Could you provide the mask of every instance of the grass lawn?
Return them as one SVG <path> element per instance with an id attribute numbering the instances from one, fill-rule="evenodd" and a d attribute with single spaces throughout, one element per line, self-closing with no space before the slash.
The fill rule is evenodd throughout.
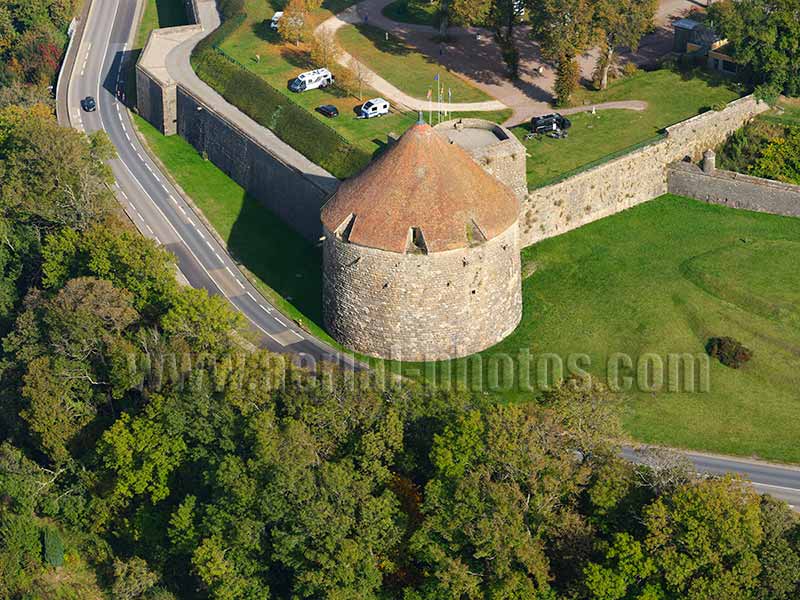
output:
<path id="1" fill-rule="evenodd" d="M 345 50 L 402 91 L 418 99 L 426 99 L 428 90 L 433 88 L 434 95 L 436 94 L 434 77 L 438 74 L 444 90 L 452 89 L 452 102 L 477 102 L 493 100 L 492 97 L 428 57 L 418 52 L 411 46 L 405 43 L 396 36 L 390 35 L 387 41 L 385 30 L 364 23 L 341 28 L 337 33 L 338 40 Z"/>
<path id="2" fill-rule="evenodd" d="M 439 6 L 435 3 L 424 0 L 396 0 L 384 7 L 382 12 L 386 17 L 395 21 L 399 22 L 424 25 L 434 27 L 438 25 L 437 11 Z"/>
<path id="3" fill-rule="evenodd" d="M 670 353 L 701 355 L 710 336 L 732 336 L 753 350 L 753 360 L 738 371 L 711 362 L 709 392 L 699 393 L 633 390 L 626 394 L 625 429 L 633 438 L 651 443 L 800 463 L 797 427 L 800 417 L 800 289 L 797 285 L 797 265 L 800 260 L 800 220 L 735 210 L 667 195 L 640 206 L 557 237 L 545 240 L 523 251 L 523 262 L 537 270 L 523 282 L 524 321 L 508 339 L 482 354 L 484 386 L 490 379 L 487 366 L 492 356 L 506 354 L 516 357 L 521 349 L 529 349 L 535 358 L 549 352 L 565 359 L 574 352 L 588 355 L 591 373 L 605 382 L 609 357 L 618 352 L 631 356 L 634 366 L 645 353 L 656 353 L 665 363 Z M 492 393 L 500 401 L 527 401 L 532 395 L 508 381 L 510 391 Z M 403 365 L 407 373 L 421 370 L 420 365 Z M 456 361 L 462 369 L 466 361 Z"/>
<path id="4" fill-rule="evenodd" d="M 727 80 L 712 78 L 700 72 L 690 78 L 673 71 L 665 69 L 651 72 L 642 72 L 614 83 L 603 92 L 583 90 L 576 95 L 576 105 L 588 105 L 621 100 L 643 100 L 650 106 L 644 111 L 612 110 L 600 111 L 595 116 L 585 113 L 570 116 L 573 125 L 566 140 L 543 139 L 525 142 L 524 137 L 528 130 L 526 126 L 516 127 L 514 131 L 527 147 L 530 155 L 527 162 L 528 183 L 530 188 L 539 187 L 570 172 L 600 160 L 609 158 L 630 147 L 654 138 L 666 127 L 695 115 L 717 103 L 732 101 L 740 96 L 739 89 Z"/>

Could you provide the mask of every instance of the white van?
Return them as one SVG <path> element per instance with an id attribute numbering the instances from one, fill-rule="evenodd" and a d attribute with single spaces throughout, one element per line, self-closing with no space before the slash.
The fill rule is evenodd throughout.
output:
<path id="1" fill-rule="evenodd" d="M 334 83 L 334 78 L 331 72 L 325 68 L 322 68 L 302 73 L 295 78 L 289 85 L 290 90 L 298 93 L 319 88 L 326 88 Z"/>
<path id="2" fill-rule="evenodd" d="M 284 13 L 283 11 L 279 11 L 275 12 L 271 19 L 270 24 L 270 28 L 274 30 L 278 30 L 278 24 Z"/>
<path id="3" fill-rule="evenodd" d="M 389 102 L 382 98 L 375 98 L 368 101 L 362 105 L 359 111 L 359 118 L 371 118 L 389 114 L 390 108 Z"/>

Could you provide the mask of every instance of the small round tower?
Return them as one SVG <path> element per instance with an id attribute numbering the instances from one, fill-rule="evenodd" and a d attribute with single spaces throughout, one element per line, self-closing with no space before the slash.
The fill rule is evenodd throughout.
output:
<path id="1" fill-rule="evenodd" d="M 323 247 L 323 315 L 326 328 L 337 341 L 358 352 L 368 355 L 412 361 L 433 360 L 469 355 L 496 344 L 514 330 L 521 318 L 522 306 L 518 223 L 519 201 L 512 191 L 485 171 L 458 145 L 452 144 L 426 124 L 420 123 L 410 129 L 360 174 L 344 182 L 322 209 L 321 217 L 325 236 Z"/>

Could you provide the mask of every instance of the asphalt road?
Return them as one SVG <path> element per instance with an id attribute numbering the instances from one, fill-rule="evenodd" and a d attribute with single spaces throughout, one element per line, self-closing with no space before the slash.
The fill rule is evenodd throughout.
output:
<path id="1" fill-rule="evenodd" d="M 119 158 L 111 163 L 117 182 L 118 197 L 130 218 L 144 235 L 155 240 L 177 256 L 180 269 L 190 285 L 226 297 L 262 334 L 264 346 L 274 351 L 291 354 L 293 358 L 310 366 L 320 360 L 334 361 L 351 368 L 355 366 L 352 357 L 338 352 L 304 332 L 266 301 L 241 273 L 232 259 L 201 222 L 140 145 L 126 108 L 117 100 L 116 93 L 121 87 L 121 64 L 134 29 L 138 0 L 95 0 L 86 22 L 86 32 L 77 48 L 72 74 L 66 82 L 66 101 L 72 126 L 90 132 L 104 129 L 117 149 Z M 713 474 L 738 473 L 749 479 L 758 490 L 784 500 L 796 508 L 800 507 L 800 469 L 754 461 L 692 453 L 685 453 L 699 471 Z M 80 109 L 80 99 L 90 95 L 96 97 L 98 110 L 87 114 Z M 629 459 L 636 461 L 635 451 L 627 449 L 622 453 Z"/>
<path id="2" fill-rule="evenodd" d="M 191 286 L 225 296 L 262 335 L 264 347 L 276 352 L 289 354 L 298 362 L 308 365 L 324 360 L 352 368 L 355 363 L 349 355 L 339 352 L 309 335 L 277 310 L 249 283 L 225 249 L 215 239 L 141 146 L 126 108 L 116 97 L 122 87 L 122 63 L 135 27 L 137 0 L 95 0 L 89 13 L 85 33 L 77 50 L 74 68 L 65 89 L 71 126 L 90 132 L 105 130 L 117 150 L 118 158 L 110 163 L 116 178 L 118 197 L 128 215 L 143 235 L 153 239 L 176 255 L 181 272 Z M 80 101 L 88 95 L 97 98 L 97 111 L 88 113 L 81 109 Z"/>

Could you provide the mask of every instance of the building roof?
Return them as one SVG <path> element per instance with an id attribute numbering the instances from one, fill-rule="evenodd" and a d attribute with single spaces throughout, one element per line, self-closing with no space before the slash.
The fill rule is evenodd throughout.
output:
<path id="1" fill-rule="evenodd" d="M 476 242 L 492 239 L 509 228 L 518 218 L 519 202 L 511 190 L 485 171 L 458 145 L 449 143 L 428 124 L 418 123 L 412 127 L 393 145 L 358 175 L 345 181 L 322 209 L 321 218 L 326 228 L 354 244 L 400 253 L 418 251 L 432 253 L 467 247 Z"/>

